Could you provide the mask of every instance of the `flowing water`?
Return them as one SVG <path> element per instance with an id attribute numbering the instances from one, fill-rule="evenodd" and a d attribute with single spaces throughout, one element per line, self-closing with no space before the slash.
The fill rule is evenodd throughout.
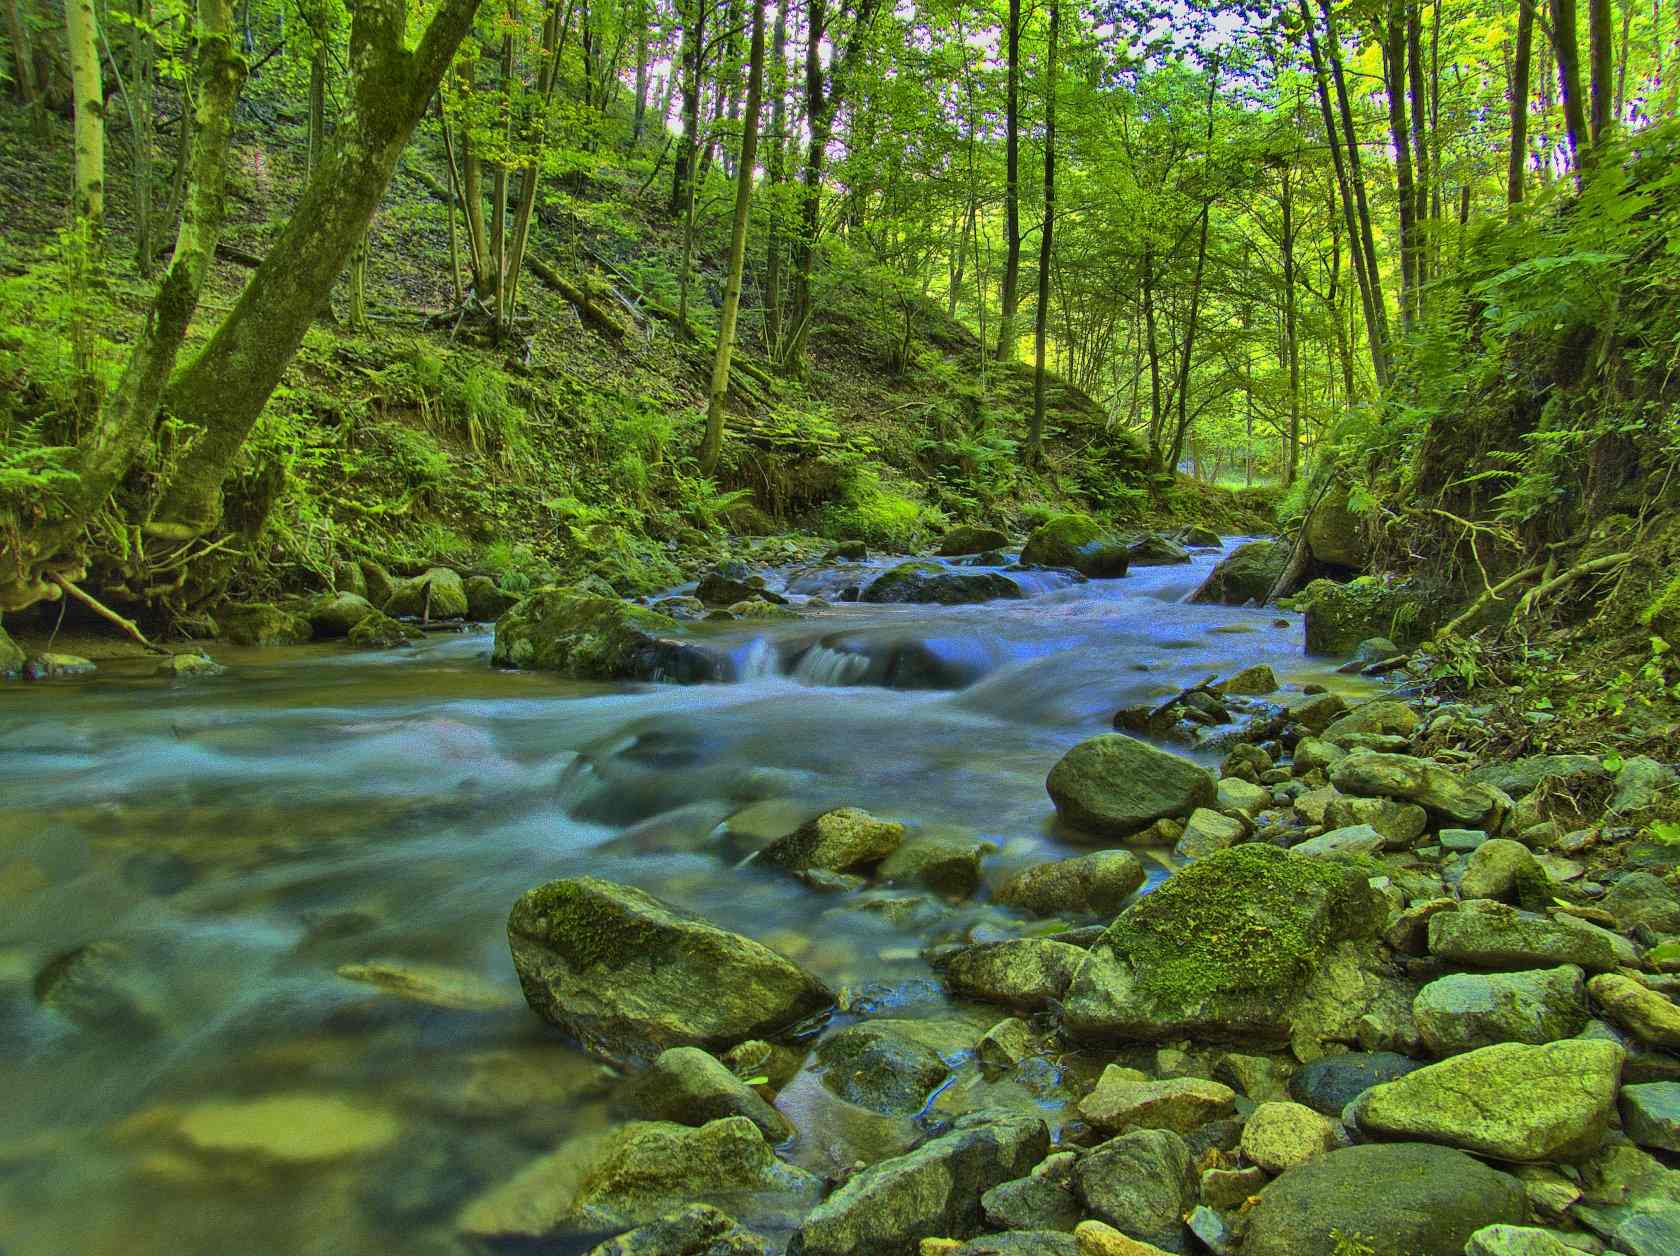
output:
<path id="1" fill-rule="evenodd" d="M 1271 611 L 1184 605 L 1218 555 L 1210 549 L 1190 562 L 1083 585 L 1021 572 L 1031 598 L 960 607 L 836 605 L 795 622 L 693 626 L 732 682 L 690 686 L 589 684 L 490 669 L 488 632 L 433 637 L 409 652 L 355 653 L 331 646 L 219 653 L 230 674 L 183 684 L 109 666 L 92 681 L 0 690 L 0 1253 L 455 1252 L 462 1204 L 568 1138 L 612 1122 L 613 1078 L 526 1011 L 506 952 L 506 911 L 531 884 L 581 872 L 633 883 L 796 956 L 863 1010 L 949 1014 L 919 950 L 930 937 L 1004 936 L 984 902 L 953 910 L 914 896 L 835 899 L 738 862 L 744 852 L 831 805 L 853 804 L 928 832 L 990 843 L 989 882 L 1029 862 L 1079 852 L 1055 826 L 1044 774 L 1073 743 L 1107 728 L 1114 709 L 1262 661 L 1292 685 L 1326 677 L 1302 655 L 1300 621 Z M 825 1171 L 858 1150 L 796 1083 L 781 1100 L 803 1132 L 789 1158 Z M 821 575 L 783 573 L 772 582 L 799 597 L 835 591 L 871 573 L 857 566 Z M 410 983 L 409 998 L 370 985 L 368 966 Z"/>

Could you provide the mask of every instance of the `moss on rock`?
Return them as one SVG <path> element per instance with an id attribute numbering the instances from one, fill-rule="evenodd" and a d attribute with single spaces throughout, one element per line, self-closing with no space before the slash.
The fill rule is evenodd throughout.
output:
<path id="1" fill-rule="evenodd" d="M 1089 516 L 1071 513 L 1053 516 L 1032 531 L 1022 552 L 1021 562 L 1028 566 L 1070 568 L 1094 578 L 1113 578 L 1125 575 L 1129 559 L 1127 546 L 1111 539 L 1103 525 Z"/>
<path id="2" fill-rule="evenodd" d="M 713 662 L 699 650 L 660 636 L 677 628 L 676 621 L 648 608 L 578 589 L 550 587 L 532 592 L 497 621 L 492 661 L 501 666 L 554 671 L 581 679 L 643 679 L 668 678 L 684 681 L 710 679 Z"/>

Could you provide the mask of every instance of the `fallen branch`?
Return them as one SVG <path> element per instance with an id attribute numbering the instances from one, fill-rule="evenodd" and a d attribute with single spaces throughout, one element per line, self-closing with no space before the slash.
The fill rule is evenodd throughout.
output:
<path id="1" fill-rule="evenodd" d="M 615 340 L 623 340 L 628 333 L 628 329 L 611 311 L 596 302 L 591 294 L 570 282 L 553 267 L 532 253 L 527 253 L 526 264 L 538 279 L 556 292 L 577 309 L 584 321 Z"/>
<path id="2" fill-rule="evenodd" d="M 117 614 L 61 574 L 51 573 L 49 578 L 67 593 L 122 630 L 127 635 L 148 651 L 160 655 L 168 656 L 171 652 L 150 642 L 134 622 Z"/>
<path id="3" fill-rule="evenodd" d="M 1632 554 L 1624 552 L 1605 556 L 1582 563 L 1530 590 L 1518 604 L 1514 616 L 1523 616 L 1531 612 L 1538 602 L 1558 590 L 1582 578 L 1614 569 L 1631 561 Z"/>
<path id="4" fill-rule="evenodd" d="M 1469 607 L 1440 630 L 1445 633 L 1457 633 L 1467 624 L 1471 622 L 1491 603 L 1500 599 L 1501 595 L 1516 584 L 1543 575 L 1545 566 L 1537 564 L 1513 574 L 1496 585 L 1489 586 Z"/>

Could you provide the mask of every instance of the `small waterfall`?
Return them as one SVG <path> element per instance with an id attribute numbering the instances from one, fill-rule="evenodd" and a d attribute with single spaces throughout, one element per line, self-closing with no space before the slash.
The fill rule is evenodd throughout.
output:
<path id="1" fill-rule="evenodd" d="M 838 687 L 857 683 L 870 668 L 870 659 L 865 655 L 835 650 L 821 644 L 816 644 L 809 648 L 800 658 L 793 672 L 794 679 L 805 685 L 815 687 Z"/>
<path id="2" fill-rule="evenodd" d="M 759 637 L 750 642 L 736 659 L 735 674 L 737 682 L 744 683 L 776 677 L 780 674 L 779 656 L 775 647 L 767 638 Z"/>

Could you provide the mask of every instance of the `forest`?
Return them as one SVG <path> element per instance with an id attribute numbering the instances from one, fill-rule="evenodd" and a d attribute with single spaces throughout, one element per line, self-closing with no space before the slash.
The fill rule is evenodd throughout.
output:
<path id="1" fill-rule="evenodd" d="M 0 1071 L 0 1253 L 588 1253 L 592 1256 L 1551 1256 L 1680 1252 L 1680 4 L 1654 0 L 6 0 L 0 92 Z"/>

